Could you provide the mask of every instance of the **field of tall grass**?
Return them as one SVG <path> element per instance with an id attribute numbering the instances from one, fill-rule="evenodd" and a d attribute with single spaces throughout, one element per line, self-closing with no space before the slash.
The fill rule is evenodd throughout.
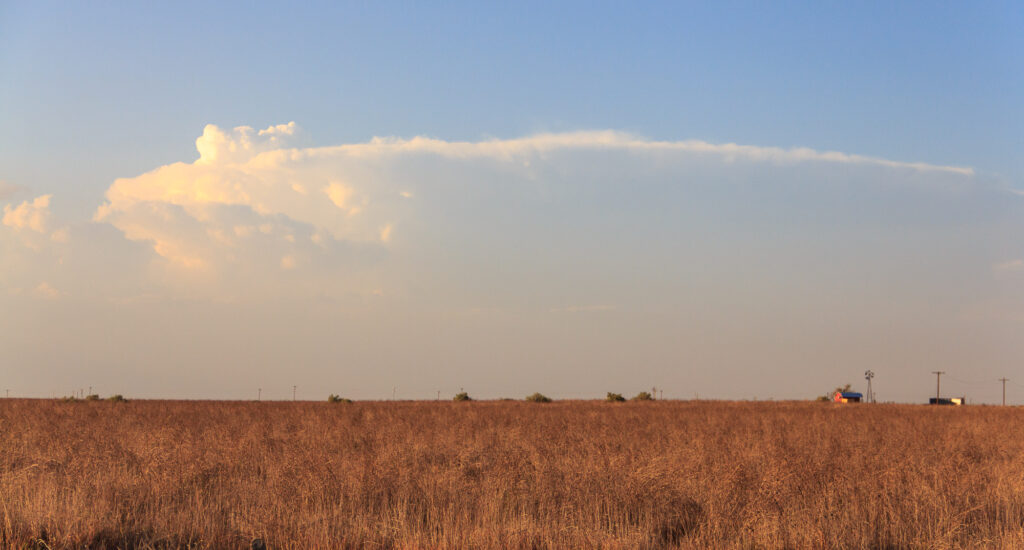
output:
<path id="1" fill-rule="evenodd" d="M 0 547 L 25 548 L 249 548 L 255 538 L 276 548 L 1024 548 L 1024 409 L 996 407 L 948 407 L 780 402 L 412 402 L 184 402 L 180 401 L 78 402 L 0 399 Z"/>

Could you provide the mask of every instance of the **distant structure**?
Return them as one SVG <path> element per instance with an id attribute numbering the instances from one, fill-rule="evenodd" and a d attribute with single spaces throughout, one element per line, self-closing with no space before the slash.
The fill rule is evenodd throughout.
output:
<path id="1" fill-rule="evenodd" d="M 966 397 L 961 397 L 959 398 L 929 398 L 929 404 L 934 405 L 947 405 L 960 406 L 966 404 Z"/>
<path id="2" fill-rule="evenodd" d="M 860 392 L 854 392 L 836 391 L 833 397 L 833 401 L 839 403 L 857 403 L 862 402 L 863 396 Z"/>

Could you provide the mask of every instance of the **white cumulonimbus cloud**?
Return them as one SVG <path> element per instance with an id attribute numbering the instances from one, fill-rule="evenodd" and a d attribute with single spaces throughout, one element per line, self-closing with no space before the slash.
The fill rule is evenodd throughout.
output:
<path id="1" fill-rule="evenodd" d="M 896 170 L 971 176 L 971 168 L 900 162 L 835 152 L 709 143 L 698 141 L 667 142 L 646 140 L 622 133 L 609 131 L 544 134 L 520 139 L 455 142 L 420 137 L 409 139 L 375 139 L 367 143 L 302 149 L 286 147 L 297 128 L 293 122 L 256 131 L 246 126 L 227 131 L 209 124 L 195 143 L 200 156 L 195 162 L 169 164 L 137 177 L 117 179 L 106 193 L 106 202 L 96 211 L 95 220 L 115 225 L 130 240 L 150 243 L 156 253 L 178 266 L 203 270 L 218 262 L 237 258 L 240 247 L 251 246 L 279 252 L 270 262 L 288 270 L 296 267 L 302 256 L 315 255 L 333 242 L 384 247 L 400 234 L 403 218 L 409 214 L 409 201 L 444 190 L 443 175 L 457 165 L 457 176 L 472 179 L 476 173 L 484 186 L 495 172 L 525 180 L 537 179 L 538 169 L 572 170 L 570 155 L 647 155 L 639 164 L 664 162 L 666 158 L 711 159 L 719 163 L 753 162 L 784 166 L 802 163 L 858 165 Z M 443 190 L 429 188 L 431 182 Z"/>
<path id="2" fill-rule="evenodd" d="M 470 291 L 490 279 L 530 276 L 541 264 L 561 275 L 570 272 L 558 265 L 572 256 L 598 270 L 605 258 L 633 256 L 676 241 L 711 250 L 715 243 L 694 240 L 695 234 L 728 241 L 755 226 L 781 228 L 802 226 L 812 233 L 841 223 L 860 209 L 835 202 L 838 196 L 860 197 L 877 223 L 900 215 L 898 206 L 871 206 L 976 185 L 972 168 L 890 160 L 837 152 L 686 141 L 655 141 L 616 131 L 584 131 L 466 142 L 427 138 L 374 138 L 368 142 L 324 147 L 293 147 L 298 127 L 292 122 L 258 130 L 245 126 L 227 130 L 208 124 L 196 142 L 197 160 L 165 165 L 143 174 L 114 180 L 94 215 L 95 227 L 111 227 L 135 245 L 122 256 L 136 258 L 139 248 L 150 251 L 151 265 L 132 270 L 160 284 L 219 285 L 231 293 L 278 293 L 284 286 L 329 294 L 351 291 L 365 295 L 389 294 L 395 281 L 431 277 L 451 283 L 462 278 Z M 48 194 L 4 207 L 3 224 L 37 251 L 46 244 L 67 245 L 72 227 L 51 228 Z M 615 304 L 601 296 L 577 296 L 546 305 L 544 311 L 560 310 L 567 303 Z M 72 243 L 72 250 L 88 246 L 87 237 Z M 114 259 L 108 242 L 104 258 Z M 82 251 L 77 257 L 98 256 Z M 63 265 L 65 254 L 53 261 Z"/>
<path id="3" fill-rule="evenodd" d="M 382 184 L 364 177 L 358 179 L 327 162 L 318 161 L 306 150 L 281 148 L 284 142 L 295 133 L 295 123 L 271 127 L 257 132 L 245 126 L 226 132 L 210 124 L 196 143 L 200 156 L 195 162 L 168 165 L 136 177 L 116 180 L 106 193 L 107 202 L 96 211 L 95 220 L 112 224 L 132 240 L 151 243 L 155 252 L 180 267 L 206 269 L 214 263 L 235 257 L 246 246 L 281 252 L 274 262 L 287 269 L 296 267 L 297 255 L 312 254 L 329 247 L 331 243 L 382 244 L 389 240 L 394 210 L 390 204 L 402 199 L 397 190 L 390 196 Z"/>

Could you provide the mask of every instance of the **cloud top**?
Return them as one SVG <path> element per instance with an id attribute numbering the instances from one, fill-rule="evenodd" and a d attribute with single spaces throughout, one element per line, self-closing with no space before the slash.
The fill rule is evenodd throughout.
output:
<path id="1" fill-rule="evenodd" d="M 498 139 L 475 142 L 452 142 L 425 137 L 417 137 L 410 139 L 376 138 L 367 143 L 314 149 L 309 152 L 313 155 L 329 155 L 344 152 L 361 155 L 406 152 L 426 152 L 453 158 L 484 157 L 505 160 L 563 150 L 602 149 L 656 152 L 674 152 L 717 156 L 727 161 L 741 160 L 779 164 L 811 162 L 870 165 L 927 172 L 945 172 L 967 176 L 974 176 L 974 169 L 969 167 L 898 161 L 835 151 L 820 151 L 806 147 L 788 148 L 743 145 L 732 143 L 716 144 L 698 140 L 672 141 L 655 141 L 616 131 L 582 131 L 576 132 L 540 134 L 523 138 L 502 140 Z"/>
<path id="2" fill-rule="evenodd" d="M 281 148 L 296 132 L 296 125 L 293 121 L 288 123 L 276 125 L 257 131 L 250 127 L 244 126 L 237 127 L 230 131 L 223 130 L 215 125 L 210 124 L 205 127 L 203 133 L 196 141 L 196 148 L 200 155 L 197 164 L 206 164 L 244 162 L 257 153 Z"/>

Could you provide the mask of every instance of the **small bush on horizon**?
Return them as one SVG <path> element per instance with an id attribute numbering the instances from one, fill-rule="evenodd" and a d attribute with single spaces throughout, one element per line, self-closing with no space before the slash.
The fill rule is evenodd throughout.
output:
<path id="1" fill-rule="evenodd" d="M 648 401 L 654 399 L 651 393 L 644 391 L 642 391 L 632 398 L 632 400 L 637 401 Z"/>
<path id="2" fill-rule="evenodd" d="M 472 399 L 468 394 L 467 392 L 460 392 L 454 396 L 453 401 L 457 402 L 468 401 L 472 401 Z"/>
<path id="3" fill-rule="evenodd" d="M 611 392 L 607 392 L 606 401 L 611 402 L 623 402 L 627 400 L 620 394 Z"/>
<path id="4" fill-rule="evenodd" d="M 91 394 L 85 397 L 86 402 L 87 401 L 96 401 L 100 400 L 100 396 L 97 394 Z"/>
<path id="5" fill-rule="evenodd" d="M 550 403 L 552 400 L 548 397 L 538 392 L 526 397 L 526 401 L 530 402 L 543 403 Z"/>
<path id="6" fill-rule="evenodd" d="M 835 393 L 840 392 L 847 392 L 851 391 L 852 384 L 848 383 L 843 386 L 838 386 L 830 392 L 824 395 L 818 396 L 816 400 L 824 402 L 829 402 L 833 401 Z"/>
<path id="7" fill-rule="evenodd" d="M 72 396 L 64 396 L 62 399 L 63 402 L 75 402 L 79 401 L 76 397 Z"/>
<path id="8" fill-rule="evenodd" d="M 327 400 L 330 403 L 350 403 L 353 401 L 350 399 L 341 397 L 338 395 L 330 394 Z"/>
<path id="9" fill-rule="evenodd" d="M 125 398 L 120 394 L 116 394 L 106 398 L 110 402 L 125 402 L 128 400 Z"/>

